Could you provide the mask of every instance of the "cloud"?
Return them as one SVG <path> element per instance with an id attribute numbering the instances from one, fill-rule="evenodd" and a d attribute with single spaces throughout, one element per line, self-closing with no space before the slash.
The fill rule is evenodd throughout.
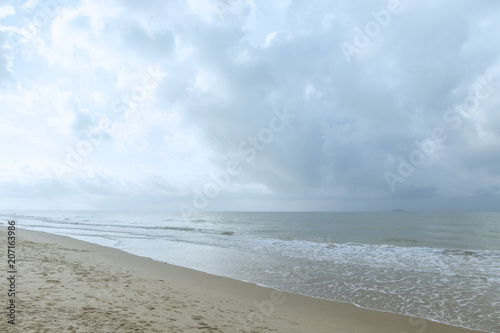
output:
<path id="1" fill-rule="evenodd" d="M 15 9 L 10 5 L 2 5 L 4 6 L 0 6 L 0 19 L 2 19 L 8 16 L 16 14 L 15 13 Z"/>
<path id="2" fill-rule="evenodd" d="M 241 171 L 212 199 L 206 209 L 231 209 L 233 203 L 246 209 L 284 209 L 289 201 L 300 202 L 301 209 L 390 209 L 394 206 L 410 209 L 449 209 L 451 202 L 469 198 L 467 209 L 498 209 L 481 202 L 482 198 L 499 198 L 500 176 L 498 149 L 500 145 L 500 62 L 497 42 L 499 5 L 493 1 L 457 4 L 449 0 L 414 2 L 400 0 L 399 5 L 381 0 L 362 5 L 351 1 L 269 1 L 188 0 L 176 2 L 150 1 L 146 5 L 131 1 L 103 2 L 84 0 L 60 2 L 59 6 L 48 11 L 37 1 L 0 7 L 2 45 L 0 102 L 10 111 L 0 115 L 1 142 L 15 142 L 0 147 L 6 161 L 0 170 L 0 187 L 19 199 L 19 206 L 40 206 L 40 197 L 30 195 L 31 191 L 46 192 L 55 198 L 71 195 L 80 207 L 102 207 L 104 202 L 115 208 L 127 206 L 176 209 L 181 202 L 191 206 L 195 196 L 234 160 L 241 162 Z M 291 115 L 281 131 L 271 129 L 282 123 L 274 119 L 284 112 Z M 46 13 L 44 24 L 35 20 L 37 13 Z M 27 22 L 37 23 L 27 39 Z M 435 132 L 446 138 L 432 145 Z M 352 45 L 354 51 L 346 56 L 344 45 Z M 61 167 L 64 172 L 54 172 L 54 162 Z M 155 67 L 160 76 L 150 75 Z"/>

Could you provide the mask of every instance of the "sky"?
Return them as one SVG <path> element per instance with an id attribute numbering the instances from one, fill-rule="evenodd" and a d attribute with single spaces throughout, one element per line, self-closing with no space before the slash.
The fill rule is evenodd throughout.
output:
<path id="1" fill-rule="evenodd" d="M 167 1 L 99 0 L 2 0 L 0 8 L 0 209 L 32 210 L 166 210 L 190 214 L 200 211 L 381 211 L 396 209 L 415 211 L 499 211 L 500 204 L 500 2 L 492 0 L 461 1 L 449 0 L 392 0 L 388 1 L 314 0 L 171 0 Z"/>

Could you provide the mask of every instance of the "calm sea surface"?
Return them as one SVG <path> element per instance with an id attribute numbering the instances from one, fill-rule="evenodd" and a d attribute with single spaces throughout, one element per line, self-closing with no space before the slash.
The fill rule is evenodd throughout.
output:
<path id="1" fill-rule="evenodd" d="M 144 212 L 38 211 L 5 211 L 0 214 L 2 223 L 13 217 L 20 228 L 46 231 L 121 249 L 132 253 L 177 265 L 309 296 L 352 303 L 364 308 L 422 317 L 454 325 L 491 332 L 500 332 L 500 213 L 201 213 L 186 220 L 176 213 Z"/>

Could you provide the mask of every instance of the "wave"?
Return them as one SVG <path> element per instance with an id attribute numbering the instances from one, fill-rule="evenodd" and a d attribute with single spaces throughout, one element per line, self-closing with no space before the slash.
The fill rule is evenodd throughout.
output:
<path id="1" fill-rule="evenodd" d="M 498 308 L 500 300 L 496 295 L 500 281 L 500 251 L 469 249 L 427 247 L 425 241 L 419 242 L 414 234 L 403 237 L 390 237 L 386 234 L 371 242 L 335 242 L 330 238 L 312 234 L 302 234 L 285 229 L 281 223 L 272 228 L 257 224 L 253 229 L 243 223 L 226 219 L 195 219 L 185 222 L 179 219 L 164 216 L 104 215 L 75 216 L 69 219 L 67 214 L 57 214 L 37 217 L 24 215 L 15 215 L 15 219 L 21 219 L 20 226 L 57 233 L 93 242 L 103 241 L 104 246 L 114 246 L 126 251 L 168 262 L 191 267 L 221 275 L 234 274 L 233 278 L 244 279 L 271 287 L 315 297 L 344 301 L 368 308 L 424 316 L 422 306 L 444 295 L 451 295 L 447 307 L 450 314 L 440 312 L 435 314 L 433 319 L 457 325 L 462 324 L 460 316 L 467 318 L 468 314 L 489 316 L 485 309 L 490 309 L 489 302 Z M 203 251 L 209 247 L 217 248 L 217 258 L 226 262 L 221 273 L 219 260 L 213 260 L 213 251 Z M 489 322 L 479 322 L 478 327 L 488 328 Z"/>
<path id="2" fill-rule="evenodd" d="M 489 251 L 467 250 L 445 249 L 441 252 L 444 254 L 449 255 L 466 256 L 491 258 L 491 257 L 500 259 L 500 254 L 496 251 Z"/>
<path id="3" fill-rule="evenodd" d="M 41 221 L 39 225 L 32 223 L 24 223 L 27 228 L 46 229 L 50 232 L 69 234 L 73 233 L 77 234 L 87 233 L 99 237 L 156 239 L 194 244 L 237 249 L 242 251 L 300 259 L 318 262 L 343 263 L 378 268 L 383 267 L 411 272 L 449 276 L 456 276 L 492 280 L 500 277 L 500 251 L 465 249 L 434 248 L 419 246 L 415 246 L 418 241 L 412 239 L 394 238 L 383 239 L 383 244 L 369 244 L 353 242 L 343 243 L 309 241 L 269 234 L 266 238 L 225 228 L 220 225 L 216 228 L 201 228 L 195 224 L 175 225 L 178 220 L 164 221 L 171 225 L 158 224 L 154 225 L 134 224 L 122 223 L 127 221 L 114 221 L 110 223 L 97 223 L 84 220 L 76 221 L 68 220 L 63 215 L 58 219 L 43 217 L 28 218 L 24 216 L 18 216 L 23 219 Z M 409 244 L 414 246 L 404 246 Z"/>
<path id="4" fill-rule="evenodd" d="M 62 229 L 78 231 L 89 231 L 97 233 L 101 233 L 103 237 L 108 233 L 128 235 L 148 237 L 164 237 L 163 233 L 159 235 L 147 233 L 149 231 L 159 230 L 174 231 L 212 235 L 232 236 L 237 232 L 230 230 L 222 230 L 196 227 L 176 226 L 155 225 L 112 223 L 99 223 L 91 222 L 87 219 L 79 221 L 75 221 L 65 217 L 61 219 L 63 220 L 44 217 L 21 215 L 17 216 L 17 218 L 26 220 L 43 222 L 39 225 L 25 222 L 21 225 L 30 228 L 44 228 L 54 230 L 60 230 Z M 178 222 L 174 219 L 165 219 L 164 222 Z M 198 219 L 197 221 L 202 221 L 202 219 Z"/>
<path id="5" fill-rule="evenodd" d="M 382 243 L 389 244 L 399 244 L 404 245 L 402 244 L 409 245 L 415 245 L 419 243 L 419 241 L 413 239 L 397 238 L 387 238 L 382 240 Z"/>

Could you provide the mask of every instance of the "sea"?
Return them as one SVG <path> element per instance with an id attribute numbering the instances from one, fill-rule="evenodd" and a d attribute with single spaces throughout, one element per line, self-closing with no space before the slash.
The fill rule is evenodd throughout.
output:
<path id="1" fill-rule="evenodd" d="M 324 299 L 351 303 L 362 308 L 407 315 L 486 332 L 500 332 L 500 212 L 442 213 L 396 212 L 201 212 L 187 218 L 178 213 L 160 212 L 49 211 L 2 211 L 0 221 L 4 226 L 9 219 L 15 219 L 19 228 L 49 232 L 123 250 L 138 255 L 168 263 L 298 294 Z"/>

